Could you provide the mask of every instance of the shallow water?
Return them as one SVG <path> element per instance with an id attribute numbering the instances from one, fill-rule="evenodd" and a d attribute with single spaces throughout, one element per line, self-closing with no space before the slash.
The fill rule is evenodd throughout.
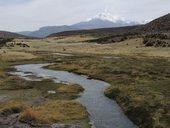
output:
<path id="1" fill-rule="evenodd" d="M 28 75 L 27 77 L 26 72 L 30 72 L 37 77 L 48 78 L 52 78 L 55 82 L 74 83 L 81 85 L 85 90 L 81 97 L 76 100 L 85 106 L 90 115 L 90 119 L 93 124 L 94 122 L 95 127 L 98 128 L 137 128 L 124 114 L 121 109 L 115 101 L 108 98 L 104 96 L 104 91 L 109 85 L 108 83 L 98 80 L 91 79 L 87 79 L 87 77 L 79 75 L 65 71 L 57 71 L 45 69 L 41 68 L 49 64 L 26 64 L 28 65 L 24 65 L 14 66 L 17 70 L 17 72 L 12 74 L 20 75 L 18 76 L 22 76 L 25 78 L 30 76 Z"/>
<path id="2" fill-rule="evenodd" d="M 57 53 L 52 53 L 53 55 L 66 56 L 74 56 L 71 54 L 61 53 L 55 52 Z"/>

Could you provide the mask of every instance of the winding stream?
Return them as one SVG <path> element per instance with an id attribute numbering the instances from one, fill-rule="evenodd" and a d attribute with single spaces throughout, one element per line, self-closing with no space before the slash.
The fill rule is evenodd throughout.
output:
<path id="1" fill-rule="evenodd" d="M 30 73 L 31 73 L 37 77 L 48 78 L 50 78 L 57 82 L 75 83 L 81 85 L 85 90 L 81 97 L 76 100 L 85 106 L 90 115 L 90 119 L 94 124 L 96 128 L 137 128 L 124 114 L 121 109 L 116 102 L 104 96 L 104 90 L 110 85 L 107 83 L 99 80 L 89 79 L 88 79 L 84 76 L 79 75 L 65 71 L 57 71 L 45 69 L 41 67 L 49 65 L 47 64 L 25 64 L 27 65 L 22 65 L 16 66 L 14 67 L 18 70 L 16 72 L 11 74 L 13 74 L 18 75 L 22 77 L 30 79 L 29 77 Z"/>

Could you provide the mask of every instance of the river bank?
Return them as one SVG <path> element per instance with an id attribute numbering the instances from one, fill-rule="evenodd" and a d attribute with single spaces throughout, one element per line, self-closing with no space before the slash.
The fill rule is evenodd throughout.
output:
<path id="1" fill-rule="evenodd" d="M 91 122 L 93 122 L 95 127 L 98 128 L 110 128 L 114 127 L 131 128 L 136 128 L 136 126 L 131 123 L 128 119 L 123 113 L 119 107 L 114 101 L 110 100 L 104 96 L 104 90 L 110 85 L 102 81 L 96 80 L 90 79 L 92 80 L 87 79 L 87 77 L 78 75 L 77 74 L 69 73 L 65 71 L 55 71 L 44 69 L 42 69 L 43 66 L 47 66 L 49 64 L 27 64 L 29 65 L 24 65 L 14 66 L 17 70 L 14 74 L 21 76 L 25 78 L 29 77 L 29 75 L 25 76 L 28 71 L 32 73 L 38 77 L 49 78 L 53 78 L 54 81 L 58 83 L 63 83 L 61 82 L 68 83 L 75 83 L 81 85 L 85 90 L 83 94 L 75 101 L 77 101 L 84 105 L 88 111 L 90 115 Z"/>
<path id="2" fill-rule="evenodd" d="M 81 86 L 77 85 L 70 85 L 63 83 L 55 83 L 49 79 L 38 78 L 42 80 L 35 81 L 37 80 L 32 81 L 26 80 L 20 77 L 14 76 L 9 75 L 7 72 L 15 71 L 15 69 L 9 65 L 15 64 L 13 62 L 1 61 L 0 63 L 0 121 L 0 127 L 4 128 L 13 127 L 20 127 L 18 128 L 26 127 L 45 128 L 43 127 L 52 128 L 60 127 L 73 128 L 89 128 L 90 126 L 89 122 L 88 113 L 85 108 L 79 103 L 73 100 L 79 97 L 84 90 Z M 24 63 L 26 62 L 18 59 L 17 63 Z M 31 74 L 30 77 L 35 78 Z M 33 59 L 30 63 L 35 61 Z M 29 75 L 29 72 L 26 73 Z"/>

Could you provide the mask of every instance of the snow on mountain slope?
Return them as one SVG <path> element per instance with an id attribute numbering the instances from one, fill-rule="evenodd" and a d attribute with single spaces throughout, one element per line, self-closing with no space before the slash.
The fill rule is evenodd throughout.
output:
<path id="1" fill-rule="evenodd" d="M 123 18 L 118 16 L 114 16 L 110 13 L 103 12 L 101 13 L 100 13 L 92 18 L 87 19 L 86 21 L 75 24 L 73 26 L 78 28 L 87 29 L 103 28 L 115 27 L 130 26 L 137 25 L 141 23 L 135 21 L 127 20 Z"/>
<path id="2" fill-rule="evenodd" d="M 144 22 L 139 23 L 139 22 L 128 20 L 125 19 L 121 17 L 112 15 L 111 13 L 106 12 L 102 12 L 95 16 L 86 20 L 69 26 L 65 25 L 61 26 L 55 26 L 43 27 L 36 31 L 28 32 L 20 32 L 20 34 L 32 36 L 41 37 L 45 37 L 54 33 L 63 32 L 63 31 L 78 30 L 82 30 L 103 28 L 110 28 L 119 27 L 128 26 L 132 26 L 140 24 L 144 24 Z"/>

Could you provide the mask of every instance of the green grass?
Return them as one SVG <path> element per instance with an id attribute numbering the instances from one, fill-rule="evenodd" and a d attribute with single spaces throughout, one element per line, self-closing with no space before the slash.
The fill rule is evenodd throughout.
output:
<path id="1" fill-rule="evenodd" d="M 10 76 L 12 77 L 7 77 L 0 85 L 0 89 L 3 90 L 15 90 L 26 89 L 30 89 L 34 87 L 30 84 L 32 82 L 27 82 L 27 81 L 21 78 L 17 77 Z"/>
<path id="2" fill-rule="evenodd" d="M 66 100 L 71 100 L 75 99 L 79 97 L 79 93 L 82 92 L 83 89 L 82 88 L 80 85 L 76 85 L 76 88 L 75 85 L 72 89 L 72 86 L 69 85 L 59 84 L 54 83 L 52 80 L 47 79 L 45 80 L 44 80 L 40 82 L 33 82 L 33 84 L 34 88 L 41 91 L 43 96 L 46 98 L 55 100 L 59 99 Z M 53 94 L 48 93 L 48 91 L 52 91 L 51 90 L 56 92 L 57 93 Z M 71 90 L 74 89 L 76 90 L 77 88 L 77 91 L 71 92 L 71 91 L 69 92 L 68 90 Z M 65 89 L 62 92 L 58 89 L 60 89 L 63 88 Z M 78 90 L 79 89 L 81 90 Z"/>
<path id="3" fill-rule="evenodd" d="M 11 101 L 7 102 L 3 102 L 3 104 L 0 104 L 0 113 L 2 113 L 2 114 L 7 116 L 13 114 L 22 112 L 26 107 L 26 106 L 23 102 L 19 101 Z"/>
<path id="4" fill-rule="evenodd" d="M 12 77 L 7 77 L 0 85 L 0 90 L 12 90 L 10 91 L 15 90 L 13 91 L 19 90 L 23 91 L 23 89 L 26 93 L 26 91 L 31 89 L 32 90 L 38 90 L 34 93 L 39 92 L 44 98 L 56 100 L 60 99 L 65 100 L 71 100 L 75 99 L 79 97 L 79 93 L 83 91 L 84 89 L 79 85 L 67 85 L 55 83 L 52 80 L 48 79 L 44 79 L 41 81 L 28 81 L 18 77 L 16 77 L 10 76 Z M 48 93 L 48 91 L 49 91 L 54 91 L 57 93 L 53 94 Z"/>

